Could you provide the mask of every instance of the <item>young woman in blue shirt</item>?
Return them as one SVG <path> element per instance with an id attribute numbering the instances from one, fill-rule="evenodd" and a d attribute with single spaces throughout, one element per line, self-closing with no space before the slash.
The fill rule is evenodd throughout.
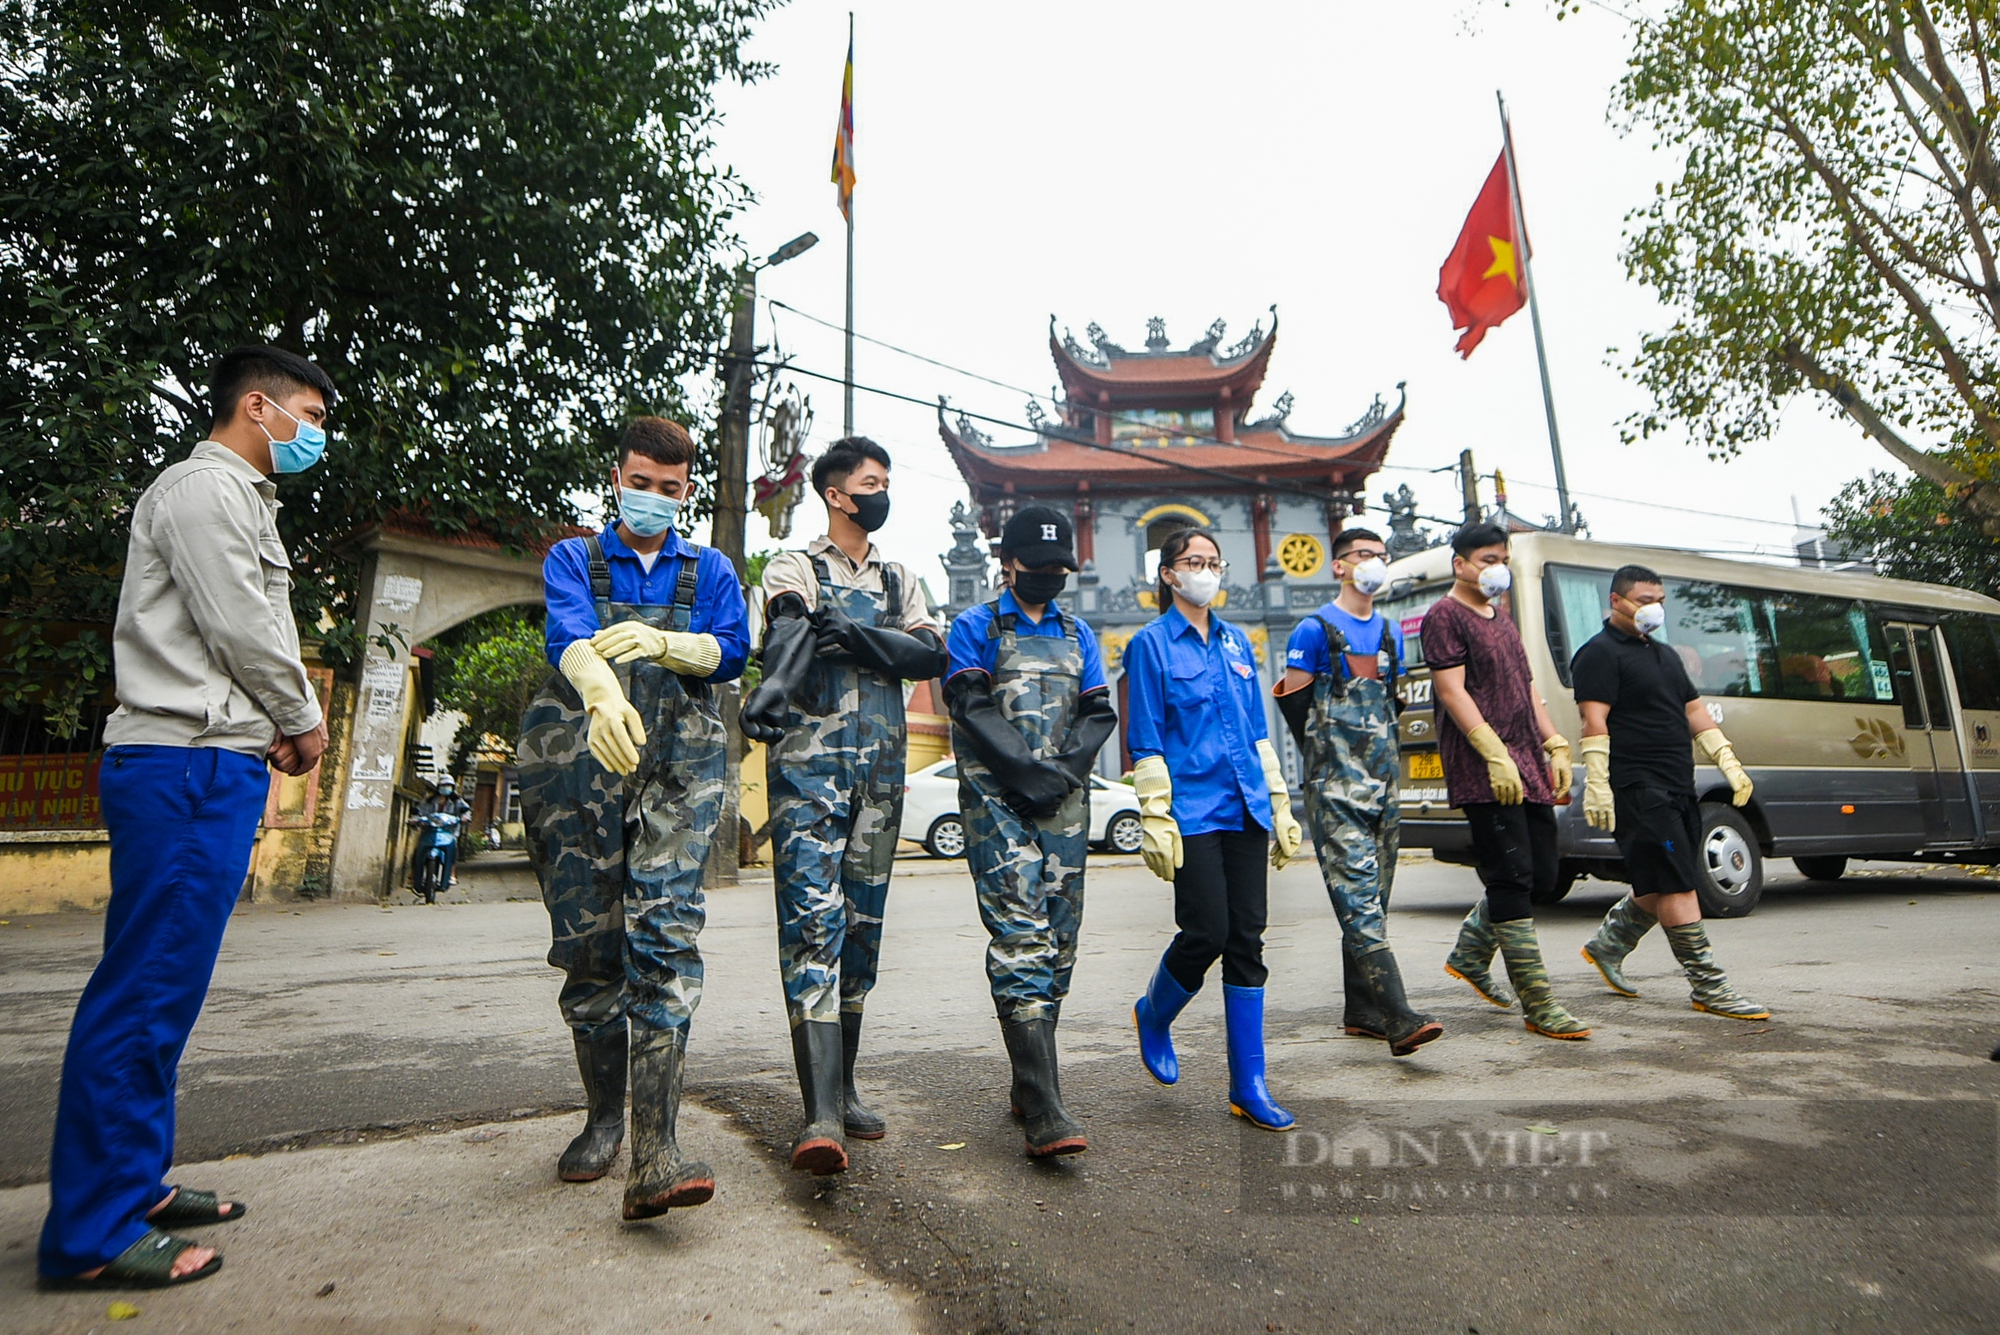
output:
<path id="1" fill-rule="evenodd" d="M 1176 1084 L 1179 1073 L 1169 1025 L 1202 986 L 1209 967 L 1221 959 L 1232 1112 L 1267 1130 L 1289 1130 L 1295 1119 L 1267 1093 L 1265 1074 L 1262 936 L 1267 916 L 1267 849 L 1270 865 L 1282 869 L 1299 848 L 1301 833 L 1275 750 L 1269 740 L 1253 646 L 1244 631 L 1210 612 L 1227 568 L 1213 533 L 1191 527 L 1172 534 L 1162 546 L 1156 597 L 1162 615 L 1131 638 L 1122 660 L 1129 683 L 1127 734 L 1144 829 L 1143 854 L 1150 869 L 1174 885 L 1176 933 L 1135 1013 L 1142 1058 L 1149 1073 L 1162 1084 Z"/>

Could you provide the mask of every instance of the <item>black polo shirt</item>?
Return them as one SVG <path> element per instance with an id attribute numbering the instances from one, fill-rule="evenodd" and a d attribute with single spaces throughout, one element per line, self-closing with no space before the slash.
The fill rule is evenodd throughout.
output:
<path id="1" fill-rule="evenodd" d="M 1694 768 L 1685 705 L 1700 697 L 1675 649 L 1648 638 L 1631 636 L 1613 628 L 1607 619 L 1601 632 L 1578 649 L 1571 666 L 1575 700 L 1609 704 L 1610 780 L 1614 787 L 1645 786 L 1686 793 L 1693 790 Z"/>

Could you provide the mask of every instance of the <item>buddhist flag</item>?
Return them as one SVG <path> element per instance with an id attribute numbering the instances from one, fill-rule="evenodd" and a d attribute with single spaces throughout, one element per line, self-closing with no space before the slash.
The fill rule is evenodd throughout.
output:
<path id="1" fill-rule="evenodd" d="M 1516 229 L 1517 213 L 1504 151 L 1489 174 L 1440 273 L 1438 296 L 1448 307 L 1454 327 L 1464 331 L 1455 348 L 1466 358 L 1488 332 L 1523 307 L 1526 301 L 1522 247 L 1526 244 Z"/>
<path id="2" fill-rule="evenodd" d="M 837 186 L 837 201 L 844 218 L 851 220 L 851 202 L 856 179 L 854 163 L 853 84 L 853 42 L 851 33 L 844 74 L 838 124 L 833 154 L 831 179 Z"/>

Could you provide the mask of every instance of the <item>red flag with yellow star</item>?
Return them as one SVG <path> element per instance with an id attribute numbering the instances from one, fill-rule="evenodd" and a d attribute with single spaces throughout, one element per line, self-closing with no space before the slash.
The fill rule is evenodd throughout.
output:
<path id="1" fill-rule="evenodd" d="M 1440 273 L 1438 295 L 1450 311 L 1453 327 L 1464 331 L 1455 348 L 1466 358 L 1488 332 L 1524 306 L 1527 297 L 1520 254 L 1523 239 L 1517 234 L 1516 212 L 1504 150 L 1489 174 Z"/>

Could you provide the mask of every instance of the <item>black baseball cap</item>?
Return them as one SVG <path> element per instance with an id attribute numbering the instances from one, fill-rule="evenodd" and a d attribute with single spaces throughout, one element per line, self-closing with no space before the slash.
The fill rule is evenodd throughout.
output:
<path id="1" fill-rule="evenodd" d="M 1000 543 L 1000 553 L 1003 558 L 1014 558 L 1030 569 L 1059 565 L 1073 571 L 1079 569 L 1074 553 L 1072 524 L 1068 516 L 1056 508 L 1044 505 L 1031 505 L 1018 510 L 1005 524 Z"/>

